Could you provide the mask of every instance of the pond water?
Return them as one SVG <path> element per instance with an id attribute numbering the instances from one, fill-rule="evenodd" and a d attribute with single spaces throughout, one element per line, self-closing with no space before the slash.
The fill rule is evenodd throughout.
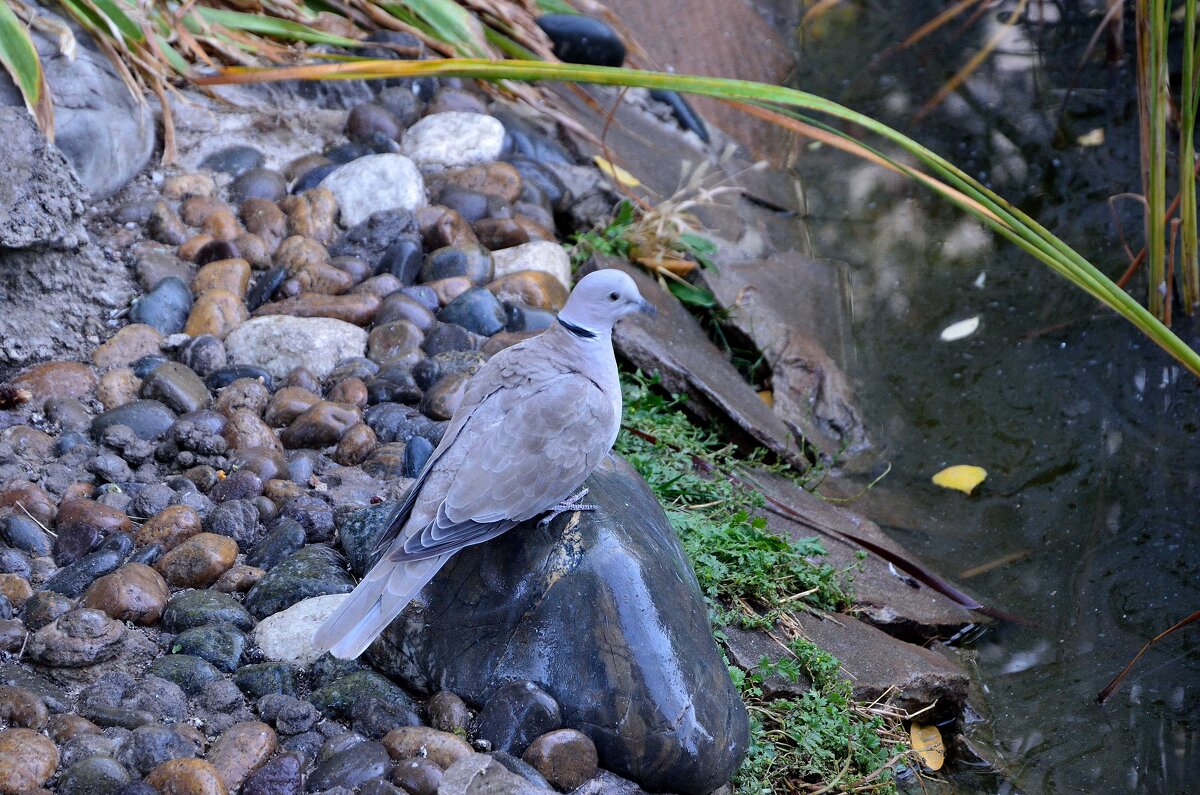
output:
<path id="1" fill-rule="evenodd" d="M 1199 608 L 1200 391 L 1197 381 L 1125 323 L 1044 267 L 920 188 L 829 149 L 807 147 L 797 167 L 808 192 L 808 223 L 817 255 L 846 260 L 852 283 L 857 360 L 852 366 L 877 442 L 893 468 L 873 502 L 896 497 L 888 531 L 986 603 L 1031 619 L 1042 627 L 994 626 L 964 647 L 990 713 L 967 734 L 998 762 L 1004 778 L 979 778 L 958 791 L 1183 793 L 1200 789 L 1200 628 L 1185 629 L 1150 651 L 1109 704 L 1099 707 L 1095 695 L 1147 639 Z M 1025 15 L 972 79 L 919 121 L 913 118 L 948 78 L 986 44 L 1018 2 L 997 3 L 968 25 L 955 22 L 909 50 L 878 57 L 951 3 L 859 0 L 842 4 L 797 37 L 787 21 L 797 8 L 776 2 L 781 30 L 796 42 L 799 66 L 794 84 L 879 118 L 943 154 L 1031 214 L 1115 279 L 1127 266 L 1120 228 L 1136 251 L 1141 242 L 1141 216 L 1135 201 L 1108 202 L 1112 195 L 1140 191 L 1131 20 L 1125 31 L 1126 56 L 1113 66 L 1106 62 L 1104 40 L 1079 71 L 1078 86 L 1066 103 L 1064 146 L 1054 146 L 1059 107 L 1105 3 L 1029 2 Z M 984 466 L 990 476 L 971 498 L 932 486 L 930 476 L 945 466 L 962 463 Z M 944 343 L 938 335 L 948 324 L 977 316 L 980 329 L 966 339 Z M 1190 345 L 1200 346 L 1196 322 L 1185 319 L 1174 328 Z M 997 562 L 989 571 L 964 577 L 973 568 Z M 1135 296 L 1144 301 L 1145 282 L 1134 282 Z"/>

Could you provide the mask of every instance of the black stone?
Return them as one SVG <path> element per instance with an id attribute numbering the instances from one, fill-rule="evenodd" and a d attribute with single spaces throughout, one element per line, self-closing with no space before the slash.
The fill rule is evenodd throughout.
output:
<path id="1" fill-rule="evenodd" d="M 84 434 L 77 431 L 69 431 L 59 436 L 55 443 L 54 451 L 56 456 L 62 456 L 79 446 L 90 444 L 89 440 Z"/>
<path id="2" fill-rule="evenodd" d="M 274 725 L 281 734 L 293 735 L 303 733 L 311 729 L 320 719 L 320 713 L 312 703 L 290 695 L 278 694 L 267 694 L 259 699 L 256 706 L 261 719 Z"/>
<path id="3" fill-rule="evenodd" d="M 179 633 L 192 628 L 214 623 L 228 623 L 245 632 L 253 629 L 255 621 L 238 600 L 229 595 L 214 591 L 193 589 L 182 591 L 173 596 L 164 611 L 162 619 L 162 627 L 166 632 Z"/>
<path id="4" fill-rule="evenodd" d="M 72 609 L 74 605 L 73 601 L 66 596 L 49 590 L 45 590 L 43 585 L 43 590 L 37 591 L 27 599 L 20 611 L 20 617 L 28 630 L 34 632 L 51 622 L 56 618 Z"/>
<path id="5" fill-rule="evenodd" d="M 467 290 L 457 297 L 438 313 L 437 318 L 444 323 L 453 323 L 481 336 L 487 337 L 504 330 L 507 320 L 504 307 L 492 292 L 482 287 L 476 287 Z"/>
<path id="6" fill-rule="evenodd" d="M 272 759 L 248 776 L 241 790 L 242 795 L 299 795 L 304 791 L 303 782 L 303 773 L 304 763 L 301 757 L 293 753 L 284 753 Z"/>
<path id="7" fill-rule="evenodd" d="M 375 153 L 372 147 L 364 143 L 358 142 L 353 142 L 335 146 L 324 152 L 324 156 L 337 165 L 342 165 Z"/>
<path id="8" fill-rule="evenodd" d="M 232 241 L 218 240 L 212 240 L 202 246 L 194 257 L 197 266 L 201 267 L 212 262 L 241 257 L 240 251 Z"/>
<path id="9" fill-rule="evenodd" d="M 169 654 L 158 658 L 151 663 L 145 672 L 177 684 L 188 696 L 197 696 L 210 683 L 221 679 L 221 672 L 214 666 L 202 658 L 190 655 L 178 654 Z"/>
<path id="10" fill-rule="evenodd" d="M 354 705 L 362 699 L 371 698 L 381 699 L 415 713 L 415 706 L 404 690 L 376 672 L 368 670 L 359 670 L 339 678 L 313 691 L 309 699 L 325 717 L 340 719 L 351 717 Z"/>
<path id="11" fill-rule="evenodd" d="M 287 459 L 288 471 L 288 477 L 292 482 L 300 484 L 307 484 L 315 473 L 321 467 L 323 458 L 318 451 L 308 450 L 298 450 L 289 452 Z"/>
<path id="12" fill-rule="evenodd" d="M 228 386 L 240 378 L 261 379 L 268 391 L 273 391 L 273 381 L 271 376 L 266 370 L 250 365 L 232 365 L 215 370 L 205 378 L 205 385 L 213 392 Z"/>
<path id="13" fill-rule="evenodd" d="M 500 111 L 493 115 L 504 124 L 507 138 L 511 143 L 510 156 L 525 158 L 540 163 L 573 164 L 574 160 L 560 144 L 542 134 L 526 121 L 511 113 Z"/>
<path id="14" fill-rule="evenodd" d="M 273 568 L 247 593 L 244 602 L 246 608 L 254 615 L 261 618 L 277 613 L 305 599 L 322 595 L 347 593 L 353 590 L 354 585 L 345 571 L 343 560 L 334 550 L 322 545 L 311 545 L 291 555 Z"/>
<path id="15" fill-rule="evenodd" d="M 412 690 L 426 692 L 447 689 L 474 703 L 487 703 L 498 682 L 531 680 L 560 704 L 563 725 L 583 731 L 597 744 L 602 765 L 653 790 L 700 795 L 725 784 L 739 766 L 749 741 L 746 712 L 712 637 L 706 606 L 679 542 L 652 492 L 626 463 L 611 457 L 587 480 L 588 500 L 601 508 L 581 515 L 571 534 L 563 535 L 566 515 L 542 530 L 533 522 L 455 555 L 369 652 L 378 669 Z"/>
<path id="16" fill-rule="evenodd" d="M 246 559 L 247 564 L 268 571 L 287 557 L 302 548 L 305 543 L 306 536 L 304 527 L 293 519 L 286 517 L 279 517 L 273 522 L 272 527 L 259 543 L 255 545 Z"/>
<path id="17" fill-rule="evenodd" d="M 411 298 L 421 304 L 431 312 L 436 312 L 440 304 L 436 292 L 431 288 L 425 285 L 414 285 L 406 287 L 401 290 L 401 294 Z"/>
<path id="18" fill-rule="evenodd" d="M 378 263 L 387 250 L 403 239 L 419 240 L 419 234 L 414 217 L 410 212 L 399 209 L 378 211 L 350 229 L 327 248 L 331 257 L 344 256 L 355 256 L 369 263 Z"/>
<path id="19" fill-rule="evenodd" d="M 430 357 L 453 351 L 465 351 L 478 349 L 480 341 L 479 336 L 465 328 L 455 323 L 440 322 L 434 328 L 427 333 L 421 347 Z"/>
<path id="20" fill-rule="evenodd" d="M 77 762 L 62 772 L 57 781 L 56 791 L 61 795 L 99 795 L 115 792 L 130 781 L 130 776 L 120 763 L 110 758 L 99 756 L 93 756 Z"/>
<path id="21" fill-rule="evenodd" d="M 523 185 L 536 187 L 555 212 L 565 211 L 572 197 L 563 183 L 555 173 L 540 163 L 526 158 L 514 158 L 509 161 L 521 175 Z"/>
<path id="22" fill-rule="evenodd" d="M 294 695 L 296 691 L 295 671 L 292 665 L 276 662 L 268 662 L 243 666 L 235 672 L 234 682 L 248 699 L 257 700 L 265 696 L 274 694 L 287 695 Z"/>
<path id="23" fill-rule="evenodd" d="M 168 277 L 161 280 L 150 292 L 134 301 L 129 314 L 131 322 L 140 323 L 152 326 L 165 336 L 181 332 L 185 326 L 194 301 L 190 288 L 178 277 Z"/>
<path id="24" fill-rule="evenodd" d="M 296 179 L 291 189 L 292 193 L 297 195 L 316 187 L 331 173 L 345 163 L 342 162 L 332 162 L 318 165 L 306 171 Z"/>
<path id="25" fill-rule="evenodd" d="M 539 736 L 562 727 L 562 718 L 558 703 L 530 680 L 504 684 L 487 700 L 479 714 L 476 727 L 477 736 L 491 743 L 492 749 L 519 756 L 524 753 L 529 744 Z"/>
<path id="26" fill-rule="evenodd" d="M 225 173 L 236 178 L 253 169 L 261 167 L 265 162 L 265 156 L 258 150 L 250 146 L 236 145 L 219 150 L 209 155 L 201 162 L 200 167 L 206 169 Z"/>
<path id="27" fill-rule="evenodd" d="M 204 378 L 227 364 L 227 357 L 223 342 L 215 336 L 207 334 L 202 334 L 189 341 L 179 352 L 179 361 L 191 369 L 200 377 Z"/>
<path id="28" fill-rule="evenodd" d="M 124 744 L 120 744 L 117 758 L 124 766 L 143 777 L 159 765 L 172 759 L 196 757 L 197 750 L 193 742 L 166 725 L 149 725 L 135 729 Z"/>
<path id="29" fill-rule="evenodd" d="M 422 396 L 422 391 L 416 383 L 410 368 L 402 365 L 384 366 L 376 375 L 366 381 L 368 400 L 371 405 L 386 403 L 416 403 Z"/>
<path id="30" fill-rule="evenodd" d="M 618 67 L 624 62 L 626 48 L 619 35 L 608 25 L 599 19 L 575 14 L 547 14 L 537 19 L 536 23 L 552 41 L 554 54 L 561 62 Z"/>
<path id="31" fill-rule="evenodd" d="M 544 330 L 549 327 L 556 317 L 554 313 L 544 310 L 520 304 L 505 304 L 506 321 L 505 330 L 513 332 L 538 331 Z"/>
<path id="32" fill-rule="evenodd" d="M 378 739 L 397 728 L 421 725 L 414 703 L 405 696 L 402 701 L 371 695 L 367 695 L 356 700 L 351 708 L 352 727 L 354 731 L 373 739 Z"/>
<path id="33" fill-rule="evenodd" d="M 52 543 L 50 537 L 36 522 L 17 514 L 11 514 L 0 520 L 0 535 L 7 544 L 28 554 L 37 557 L 44 557 L 50 555 L 52 550 Z"/>
<path id="34" fill-rule="evenodd" d="M 404 477 L 416 478 L 422 471 L 434 451 L 434 446 L 426 438 L 419 436 L 413 436 L 406 445 L 404 455 Z"/>
<path id="35" fill-rule="evenodd" d="M 424 254 L 420 241 L 414 238 L 404 238 L 391 246 L 385 251 L 376 264 L 374 271 L 376 275 L 387 273 L 394 275 L 405 286 L 411 285 L 416 281 L 422 267 Z"/>
<path id="36" fill-rule="evenodd" d="M 215 505 L 204 518 L 204 531 L 231 538 L 238 543 L 240 549 L 250 549 L 259 542 L 262 529 L 257 508 L 252 500 L 231 500 Z"/>
<path id="37" fill-rule="evenodd" d="M 97 550 L 60 569 L 43 584 L 43 589 L 55 592 L 71 598 L 78 598 L 90 584 L 100 577 L 113 572 L 125 562 L 132 550 L 133 544 L 131 537 L 124 533 L 111 533 Z"/>
<path id="38" fill-rule="evenodd" d="M 246 303 L 248 310 L 253 311 L 270 301 L 275 292 L 287 277 L 287 269 L 283 267 L 278 267 L 260 274 L 256 277 L 253 285 L 247 293 Z"/>
<path id="39" fill-rule="evenodd" d="M 131 555 L 127 562 L 134 562 L 149 566 L 153 566 L 161 557 L 166 551 L 163 545 L 156 543 L 143 548 Z"/>
<path id="40" fill-rule="evenodd" d="M 448 185 L 439 192 L 431 203 L 447 207 L 457 212 L 469 223 L 473 223 L 489 215 L 489 198 L 484 194 L 470 189 L 455 185 Z"/>
<path id="41" fill-rule="evenodd" d="M 493 273 L 493 265 L 490 252 L 481 246 L 473 245 L 453 245 L 436 249 L 428 254 L 420 271 L 419 278 L 422 282 L 433 281 L 451 277 L 467 277 L 473 284 L 481 285 L 491 281 Z"/>
<path id="42" fill-rule="evenodd" d="M 156 440 L 166 432 L 176 421 L 176 415 L 167 406 L 156 400 L 137 400 L 106 411 L 95 418 L 91 425 L 91 435 L 98 440 L 110 426 L 123 425 L 130 428 L 138 438 L 145 440 Z"/>
<path id="43" fill-rule="evenodd" d="M 28 555 L 16 549 L 9 547 L 2 547 L 0 551 L 0 573 L 12 573 L 17 574 L 27 581 L 30 577 L 31 563 Z"/>
<path id="44" fill-rule="evenodd" d="M 327 502 L 310 495 L 300 495 L 285 502 L 280 510 L 280 516 L 297 522 L 305 531 L 307 540 L 311 543 L 327 541 L 332 537 L 334 522 L 332 508 Z"/>
<path id="45" fill-rule="evenodd" d="M 652 99 L 668 105 L 677 121 L 683 129 L 693 132 L 705 143 L 710 142 L 710 136 L 702 119 L 684 98 L 676 92 L 658 89 L 653 89 L 648 93 Z"/>
<path id="46" fill-rule="evenodd" d="M 386 775 L 392 765 L 387 751 L 382 744 L 375 742 L 361 742 L 333 755 L 316 766 L 309 776 L 306 790 L 313 793 L 340 787 L 354 790 L 369 780 Z"/>
<path id="47" fill-rule="evenodd" d="M 193 628 L 178 634 L 174 639 L 171 646 L 171 653 L 196 656 L 209 662 L 219 670 L 229 673 L 236 671 L 246 645 L 245 635 L 231 624 L 217 623 Z"/>
<path id="48" fill-rule="evenodd" d="M 231 201 L 239 204 L 251 198 L 259 198 L 277 201 L 287 195 L 287 182 L 279 172 L 269 169 L 260 167 L 245 172 L 236 178 L 229 187 Z"/>
<path id="49" fill-rule="evenodd" d="M 152 354 L 140 358 L 131 364 L 131 368 L 135 376 L 144 379 L 160 365 L 167 363 L 169 360 L 164 356 L 157 354 Z"/>

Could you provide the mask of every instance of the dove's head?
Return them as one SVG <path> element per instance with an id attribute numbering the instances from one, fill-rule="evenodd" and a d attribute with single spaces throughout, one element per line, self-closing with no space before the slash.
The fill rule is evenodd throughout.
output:
<path id="1" fill-rule="evenodd" d="M 588 274 L 578 281 L 565 306 L 558 316 L 560 322 L 570 330 L 579 329 L 593 336 L 610 334 L 613 323 L 634 312 L 655 313 L 655 307 L 641 296 L 633 279 L 622 271 L 614 269 L 601 269 Z"/>

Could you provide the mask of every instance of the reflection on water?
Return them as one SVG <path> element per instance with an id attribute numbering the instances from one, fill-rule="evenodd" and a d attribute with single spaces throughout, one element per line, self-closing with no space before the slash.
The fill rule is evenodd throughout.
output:
<path id="1" fill-rule="evenodd" d="M 989 712 L 992 752 L 1020 792 L 1195 792 L 1200 773 L 1200 631 L 1186 629 L 1150 652 L 1108 706 L 1097 706 L 1094 696 L 1146 639 L 1200 607 L 1200 517 L 1194 507 L 1200 491 L 1200 391 L 1197 381 L 1110 313 L 1091 316 L 1092 301 L 1030 258 L 893 174 L 811 147 L 798 164 L 809 194 L 808 222 L 818 255 L 845 258 L 851 265 L 861 395 L 894 469 L 885 486 L 920 521 L 888 530 L 949 576 L 1007 557 L 1010 561 L 961 582 L 984 601 L 1040 622 L 1046 629 L 1002 625 L 969 644 Z M 1053 146 L 1058 107 L 1105 3 L 1035 3 L 976 76 L 918 123 L 912 117 L 1001 25 L 1016 2 L 996 3 L 969 26 L 953 25 L 913 49 L 868 63 L 948 4 L 907 0 L 864 0 L 842 4 L 798 40 L 798 86 L 833 98 L 912 134 L 1038 218 L 1112 277 L 1125 270 L 1121 228 L 1139 246 L 1141 219 L 1135 202 L 1108 203 L 1109 196 L 1138 189 L 1136 104 L 1131 61 L 1109 67 L 1100 52 L 1086 63 L 1066 108 L 1066 147 Z M 958 462 L 984 466 L 990 476 L 973 498 L 931 486 L 931 474 Z M 978 314 L 980 329 L 965 339 L 943 343 L 941 329 Z M 1175 327 L 1188 343 L 1200 346 L 1195 323 Z"/>

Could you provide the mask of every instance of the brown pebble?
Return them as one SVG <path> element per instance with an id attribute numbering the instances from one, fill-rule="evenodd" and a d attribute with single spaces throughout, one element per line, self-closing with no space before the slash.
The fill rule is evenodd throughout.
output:
<path id="1" fill-rule="evenodd" d="M 171 206 L 163 201 L 157 201 L 154 206 L 146 226 L 149 236 L 158 242 L 170 245 L 180 245 L 187 239 L 188 231 L 183 221 Z"/>
<path id="2" fill-rule="evenodd" d="M 33 591 L 28 581 L 18 573 L 0 573 L 0 595 L 6 598 L 13 608 L 19 609 L 32 595 Z"/>
<path id="3" fill-rule="evenodd" d="M 211 176 L 201 173 L 191 173 L 171 176 L 164 180 L 162 188 L 162 195 L 166 198 L 174 200 L 181 200 L 195 196 L 209 197 L 216 192 L 216 185 Z"/>
<path id="4" fill-rule="evenodd" d="M 289 162 L 285 167 L 283 172 L 288 181 L 294 181 L 297 177 L 301 176 L 314 168 L 332 162 L 322 154 L 310 153 L 297 158 Z"/>
<path id="5" fill-rule="evenodd" d="M 267 724 L 257 721 L 246 721 L 233 725 L 218 737 L 207 754 L 207 759 L 216 770 L 223 785 L 232 793 L 240 787 L 249 774 L 266 762 L 275 749 L 277 742 L 275 731 Z"/>
<path id="6" fill-rule="evenodd" d="M 54 520 L 57 510 L 53 499 L 41 486 L 24 479 L 14 479 L 0 484 L 0 508 L 6 508 L 19 515 L 27 515 L 43 526 L 47 526 Z"/>
<path id="7" fill-rule="evenodd" d="M 245 593 L 258 583 L 266 573 L 263 569 L 242 564 L 236 564 L 220 576 L 217 581 L 213 584 L 212 589 L 224 593 Z"/>
<path id="8" fill-rule="evenodd" d="M 331 259 L 330 264 L 350 274 L 354 284 L 359 284 L 371 276 L 374 270 L 374 265 L 358 257 L 347 255 L 340 255 Z"/>
<path id="9" fill-rule="evenodd" d="M 272 396 L 260 379 L 242 378 L 236 380 L 231 384 L 220 391 L 215 409 L 223 415 L 228 416 L 237 411 L 246 411 L 261 416 L 268 405 Z"/>
<path id="10" fill-rule="evenodd" d="M 459 760 L 475 753 L 466 741 L 455 735 L 422 726 L 397 728 L 389 733 L 381 740 L 393 760 L 403 760 L 419 757 L 427 758 L 444 770 Z"/>
<path id="11" fill-rule="evenodd" d="M 0 651 L 7 652 L 16 652 L 21 650 L 26 643 L 27 633 L 26 628 L 21 619 L 0 619 Z"/>
<path id="12" fill-rule="evenodd" d="M 276 240 L 281 240 L 287 235 L 287 220 L 285 214 L 278 204 L 268 199 L 262 198 L 251 198 L 242 203 L 240 210 L 240 216 L 247 231 L 257 234 L 265 238 L 272 238 Z"/>
<path id="13" fill-rule="evenodd" d="M 484 218 L 475 222 L 472 226 L 481 244 L 492 251 L 507 248 L 530 242 L 529 232 L 515 220 L 510 218 Z"/>
<path id="14" fill-rule="evenodd" d="M 327 399 L 333 402 L 350 404 L 362 409 L 366 408 L 368 400 L 368 393 L 365 384 L 361 378 L 351 377 L 341 381 L 332 388 L 327 395 Z"/>
<path id="15" fill-rule="evenodd" d="M 264 413 L 264 420 L 272 427 L 283 427 L 289 425 L 298 417 L 321 400 L 320 396 L 306 389 L 296 386 L 285 386 L 277 391 L 268 404 Z"/>
<path id="16" fill-rule="evenodd" d="M 278 477 L 282 474 L 286 477 L 287 469 L 287 461 L 280 451 L 267 448 L 249 448 L 240 450 L 231 456 L 233 462 L 238 469 L 253 472 L 263 482 Z"/>
<path id="17" fill-rule="evenodd" d="M 12 728 L 0 732 L 0 795 L 24 795 L 47 782 L 57 769 L 59 761 L 59 755 L 56 747 L 50 740 L 36 731 L 26 728 Z"/>
<path id="18" fill-rule="evenodd" d="M 183 201 L 180 206 L 180 214 L 184 222 L 193 227 L 202 227 L 212 214 L 229 208 L 218 197 L 211 196 L 193 196 Z"/>
<path id="19" fill-rule="evenodd" d="M 45 461 L 53 457 L 55 439 L 44 432 L 26 425 L 18 425 L 0 431 L 0 442 L 8 446 L 16 455 L 29 460 L 38 459 Z"/>
<path id="20" fill-rule="evenodd" d="M 197 759 L 178 758 L 165 762 L 156 767 L 146 778 L 146 783 L 155 788 L 160 795 L 228 795 L 228 790 L 216 768 L 209 762 Z"/>
<path id="21" fill-rule="evenodd" d="M 317 449 L 336 444 L 350 427 L 359 422 L 361 415 L 356 406 L 325 401 L 321 401 L 311 407 L 293 421 L 280 435 L 280 440 L 287 449 L 310 448 Z"/>
<path id="22" fill-rule="evenodd" d="M 297 366 L 288 372 L 284 379 L 284 385 L 299 387 L 315 394 L 319 394 L 321 390 L 320 380 L 309 370 L 302 366 Z"/>
<path id="23" fill-rule="evenodd" d="M 89 366 L 77 362 L 63 361 L 51 361 L 24 369 L 7 382 L 10 387 L 30 392 L 29 405 L 40 408 L 48 398 L 66 398 L 85 399 L 91 396 L 97 388 L 97 377 Z"/>
<path id="24" fill-rule="evenodd" d="M 116 571 L 99 578 L 90 585 L 84 593 L 80 602 L 81 606 L 100 610 L 115 620 L 128 621 L 144 626 L 151 626 L 158 622 L 170 596 L 170 590 L 160 574 L 149 566 L 139 563 L 127 563 Z"/>
<path id="25" fill-rule="evenodd" d="M 301 317 L 329 317 L 356 325 L 363 326 L 370 324 L 378 310 L 381 300 L 378 296 L 366 294 L 328 295 L 317 293 L 308 293 L 266 304 L 255 311 L 253 316 L 286 315 Z"/>
<path id="26" fill-rule="evenodd" d="M 307 265 L 294 275 L 300 293 L 314 292 L 330 295 L 338 295 L 344 293 L 354 285 L 353 276 L 349 273 L 328 263 L 321 263 Z M 285 288 L 285 295 L 292 293 Z"/>
<path id="27" fill-rule="evenodd" d="M 456 211 L 437 205 L 431 205 L 417 210 L 415 215 L 422 238 L 422 244 L 428 252 L 445 246 L 456 245 L 477 245 L 478 241 L 468 222 Z"/>
<path id="28" fill-rule="evenodd" d="M 250 317 L 246 307 L 238 295 L 223 289 L 212 289 L 197 298 L 189 316 L 184 332 L 192 337 L 209 334 L 221 339 Z"/>
<path id="29" fill-rule="evenodd" d="M 138 546 L 147 546 L 160 543 L 166 550 L 170 550 L 201 532 L 202 520 L 199 514 L 194 508 L 183 505 L 172 505 L 151 517 L 139 528 L 135 536 L 135 541 Z"/>
<path id="30" fill-rule="evenodd" d="M 129 365 L 146 355 L 159 354 L 163 336 L 157 329 L 149 325 L 134 323 L 121 328 L 107 341 L 98 347 L 93 354 L 92 360 L 96 367 L 107 370 L 111 368 Z"/>
<path id="31" fill-rule="evenodd" d="M 375 326 L 371 331 L 368 338 L 367 355 L 372 361 L 379 362 L 388 361 L 405 349 L 419 348 L 425 336 L 421 329 L 407 320 L 398 320 L 393 322 Z"/>
<path id="32" fill-rule="evenodd" d="M 238 411 L 229 416 L 222 435 L 226 442 L 229 450 L 237 450 L 253 448 L 268 448 L 276 450 L 282 453 L 283 449 L 281 444 L 269 427 L 257 415 L 244 411 Z"/>
<path id="33" fill-rule="evenodd" d="M 377 438 L 375 432 L 367 425 L 360 422 L 348 429 L 339 441 L 333 456 L 334 461 L 343 466 L 356 466 L 362 463 L 377 446 Z"/>
<path id="34" fill-rule="evenodd" d="M 426 285 L 435 291 L 440 306 L 446 306 L 460 295 L 474 286 L 468 277 L 455 276 L 428 282 Z"/>
<path id="35" fill-rule="evenodd" d="M 222 289 L 243 297 L 248 286 L 251 273 L 250 264 L 243 258 L 234 258 L 208 263 L 199 269 L 193 279 L 191 287 L 193 294 L 197 296 L 214 289 Z"/>
<path id="36" fill-rule="evenodd" d="M 101 733 L 101 728 L 92 722 L 78 715 L 67 713 L 61 713 L 50 716 L 47 726 L 47 731 L 52 740 L 60 745 L 68 741 L 74 737 L 86 734 L 97 734 Z"/>
<path id="37" fill-rule="evenodd" d="M 193 236 L 187 239 L 183 244 L 179 246 L 178 255 L 181 259 L 191 262 L 195 262 L 200 254 L 201 250 L 213 242 L 214 238 L 210 235 L 206 233 L 202 233 Z"/>
<path id="38" fill-rule="evenodd" d="M 452 692 L 448 691 L 440 691 L 428 699 L 426 706 L 431 725 L 437 730 L 453 734 L 466 733 L 471 721 L 471 713 L 461 698 Z"/>
<path id="39" fill-rule="evenodd" d="M 411 795 L 436 795 L 443 773 L 442 769 L 429 760 L 417 757 L 400 762 L 393 769 L 391 776 L 391 781 Z"/>
<path id="40" fill-rule="evenodd" d="M 522 190 L 522 178 L 515 167 L 506 162 L 493 162 L 464 168 L 450 169 L 431 176 L 427 181 L 427 187 L 431 195 L 439 193 L 446 186 L 457 186 L 493 197 L 507 203 L 513 203 L 519 198 Z"/>
<path id="41" fill-rule="evenodd" d="M 543 271 L 518 271 L 500 277 L 487 284 L 487 288 L 501 301 L 516 304 L 523 304 L 557 313 L 564 306 L 568 296 L 568 291 L 557 278 Z"/>
<path id="42" fill-rule="evenodd" d="M 298 196 L 288 196 L 280 201 L 280 206 L 287 216 L 287 234 L 310 238 L 324 244 L 332 242 L 335 227 L 336 211 L 336 201 L 329 189 L 318 187 L 309 190 Z"/>
<path id="43" fill-rule="evenodd" d="M 221 208 L 209 214 L 205 219 L 201 230 L 217 240 L 232 241 L 243 231 L 232 211 L 227 208 Z"/>
<path id="44" fill-rule="evenodd" d="M 403 284 L 397 277 L 389 273 L 385 273 L 368 278 L 352 288 L 353 293 L 370 293 L 383 298 L 402 289 Z"/>
<path id="45" fill-rule="evenodd" d="M 299 485 L 289 480 L 280 478 L 269 480 L 265 482 L 263 492 L 265 496 L 278 504 L 282 504 L 304 493 Z"/>
<path id="46" fill-rule="evenodd" d="M 317 241 L 303 236 L 293 235 L 283 240 L 276 251 L 274 257 L 274 265 L 286 268 L 290 276 L 294 276 L 306 267 L 312 265 L 321 265 L 329 263 L 329 255 L 324 245 Z"/>
<path id="47" fill-rule="evenodd" d="M 429 417 L 435 420 L 449 420 L 457 410 L 464 397 L 469 376 L 465 373 L 450 373 L 440 379 L 426 391 L 420 402 L 420 410 Z"/>
<path id="48" fill-rule="evenodd" d="M 30 691 L 17 687 L 6 685 L 0 685 L 0 723 L 6 723 L 10 726 L 39 730 L 47 726 L 49 716 L 48 710 L 43 700 Z"/>
<path id="49" fill-rule="evenodd" d="M 240 235 L 233 241 L 242 258 L 249 262 L 253 268 L 261 270 L 269 268 L 272 263 L 272 259 L 276 243 L 273 239 L 263 237 L 257 234 L 247 232 Z"/>
<path id="50" fill-rule="evenodd" d="M 107 372 L 101 376 L 97 390 L 97 399 L 107 411 L 137 400 L 143 381 L 137 377 L 129 367 L 118 367 Z"/>
<path id="51" fill-rule="evenodd" d="M 572 790 L 582 785 L 597 774 L 598 756 L 596 746 L 590 738 L 575 729 L 560 729 L 540 736 L 534 740 L 522 756 L 523 761 L 531 765 L 553 785 L 562 790 Z"/>
<path id="52" fill-rule="evenodd" d="M 171 550 L 156 562 L 154 567 L 171 586 L 179 588 L 207 588 L 234 564 L 238 551 L 238 545 L 232 538 L 211 533 L 200 533 Z"/>

